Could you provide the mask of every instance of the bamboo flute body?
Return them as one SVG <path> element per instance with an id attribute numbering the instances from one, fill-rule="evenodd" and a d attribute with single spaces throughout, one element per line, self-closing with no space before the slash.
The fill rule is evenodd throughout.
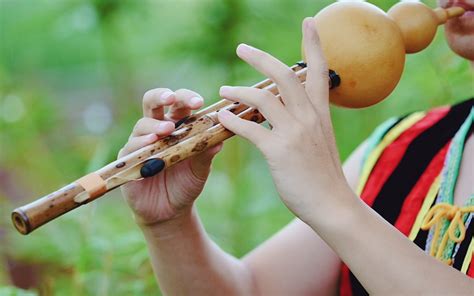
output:
<path id="1" fill-rule="evenodd" d="M 213 146 L 233 136 L 231 132 L 225 129 L 217 120 L 217 112 L 224 108 L 244 119 L 260 123 L 264 121 L 263 116 L 257 110 L 244 105 L 226 100 L 222 100 L 176 123 L 177 129 L 170 135 L 117 160 L 92 173 L 65 186 L 58 190 L 31 203 L 13 210 L 12 220 L 17 230 L 23 234 L 27 234 L 48 222 L 80 206 L 88 203 L 102 196 L 107 192 L 126 183 L 155 175 L 164 169 L 168 168 Z M 266 89 L 278 96 L 278 89 L 271 80 L 267 79 L 253 86 L 257 88 Z M 303 83 L 306 77 L 306 69 L 303 64 L 297 64 L 291 68 Z M 151 171 L 144 172 L 144 168 L 151 167 Z"/>

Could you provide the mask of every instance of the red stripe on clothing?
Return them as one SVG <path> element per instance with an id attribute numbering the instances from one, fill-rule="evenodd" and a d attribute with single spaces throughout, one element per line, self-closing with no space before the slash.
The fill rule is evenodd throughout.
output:
<path id="1" fill-rule="evenodd" d="M 423 132 L 432 126 L 444 117 L 450 109 L 450 107 L 441 107 L 430 112 L 423 118 L 405 131 L 393 142 L 385 148 L 382 154 L 377 161 L 367 181 L 361 196 L 362 200 L 370 206 L 372 206 L 378 194 L 383 186 L 403 157 L 408 147 L 414 139 L 415 139 Z"/>
<path id="2" fill-rule="evenodd" d="M 466 274 L 470 277 L 474 278 L 474 268 L 473 259 L 472 259 L 471 258 L 470 266 Z M 474 258 L 474 252 L 472 257 L 472 258 Z"/>
<path id="3" fill-rule="evenodd" d="M 405 200 L 399 215 L 394 225 L 399 230 L 405 235 L 408 236 L 419 212 L 422 206 L 426 196 L 432 184 L 441 171 L 443 167 L 447 152 L 451 141 L 449 141 L 437 154 L 432 160 Z"/>
<path id="4" fill-rule="evenodd" d="M 343 263 L 342 262 L 341 271 L 340 284 L 340 288 L 339 295 L 342 296 L 352 296 L 352 290 L 350 278 L 350 271 L 347 265 Z"/>

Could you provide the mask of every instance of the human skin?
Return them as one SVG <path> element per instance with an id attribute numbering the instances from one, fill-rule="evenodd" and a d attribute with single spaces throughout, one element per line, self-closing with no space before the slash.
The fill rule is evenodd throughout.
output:
<path id="1" fill-rule="evenodd" d="M 448 20 L 445 26 L 445 32 L 448 43 L 452 50 L 461 56 L 471 61 L 471 63 L 474 59 L 474 49 L 473 51 L 474 43 L 474 0 L 439 0 L 438 2 L 439 6 L 445 8 L 455 6 L 463 7 L 467 12 L 461 17 Z"/>
<path id="2" fill-rule="evenodd" d="M 297 295 L 304 294 L 335 295 L 341 258 L 371 294 L 473 294 L 474 283 L 464 275 L 428 256 L 362 202 L 353 192 L 358 180 L 359 166 L 363 145 L 351 156 L 342 169 L 334 140 L 329 111 L 325 63 L 320 51 L 316 33 L 311 27 L 303 26 L 304 41 L 308 58 L 308 78 L 305 90 L 301 87 L 287 67 L 267 53 L 245 45 L 239 46 L 237 53 L 243 60 L 276 82 L 285 100 L 285 107 L 270 94 L 263 91 L 242 87 L 221 87 L 221 96 L 257 107 L 274 127 L 271 131 L 247 121 L 243 121 L 226 112 L 220 112 L 219 119 L 224 126 L 255 144 L 265 156 L 282 200 L 297 218 L 280 232 L 246 256 L 239 260 L 224 252 L 209 239 L 202 226 L 193 202 L 201 191 L 209 172 L 212 158 L 220 149 L 220 145 L 155 177 L 123 186 L 123 190 L 147 241 L 154 270 L 163 293 L 173 295 Z M 155 89 L 146 94 L 144 100 L 144 119 L 138 122 L 130 139 L 119 155 L 124 155 L 156 140 L 155 134 L 164 136 L 172 132 L 172 126 L 165 121 L 175 121 L 203 105 L 191 103 L 198 94 L 186 90 L 172 91 L 165 89 Z M 461 204 L 472 191 L 473 166 L 474 144 L 471 137 L 466 146 L 455 195 L 455 203 Z M 464 38 L 453 37 L 452 50 L 473 54 L 474 49 L 464 46 Z M 171 106 L 171 112 L 165 118 L 163 106 Z M 387 250 L 394 250 L 387 259 Z M 447 29 L 448 40 L 451 31 Z"/>

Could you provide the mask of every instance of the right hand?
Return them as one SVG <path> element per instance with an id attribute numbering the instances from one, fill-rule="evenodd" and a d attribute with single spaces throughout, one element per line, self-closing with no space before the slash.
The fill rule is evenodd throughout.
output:
<path id="1" fill-rule="evenodd" d="M 140 225 L 147 226 L 173 219 L 183 214 L 190 213 L 194 201 L 201 192 L 209 174 L 212 158 L 222 149 L 222 143 L 194 157 L 187 159 L 164 171 L 155 176 L 141 180 L 130 182 L 121 187 L 124 195 L 135 216 L 136 221 Z M 118 158 L 122 157 L 145 146 L 149 145 L 166 136 L 170 135 L 174 130 L 175 122 L 191 114 L 192 110 L 196 110 L 203 106 L 203 99 L 198 93 L 185 89 L 181 89 L 174 92 L 165 88 L 158 88 L 147 91 L 143 98 L 143 117 L 136 124 L 127 143 L 119 152 Z M 165 115 L 165 107 L 169 107 L 167 112 Z"/>

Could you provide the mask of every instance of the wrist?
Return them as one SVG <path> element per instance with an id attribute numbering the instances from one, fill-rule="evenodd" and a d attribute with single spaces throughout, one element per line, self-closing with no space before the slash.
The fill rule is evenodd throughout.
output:
<path id="1" fill-rule="evenodd" d="M 190 206 L 181 210 L 177 213 L 171 218 L 165 220 L 161 220 L 153 223 L 146 223 L 138 221 L 137 220 L 137 224 L 141 230 L 146 236 L 151 235 L 156 238 L 165 239 L 171 238 L 177 236 L 191 226 L 194 225 L 197 220 L 197 215 L 196 210 L 194 205 Z"/>
<path id="2" fill-rule="evenodd" d="M 311 198 L 313 201 L 307 211 L 299 218 L 309 225 L 315 230 L 322 227 L 326 228 L 327 227 L 331 228 L 340 225 L 348 223 L 353 219 L 354 211 L 356 208 L 360 206 L 361 201 L 357 195 L 355 194 L 347 183 L 342 182 L 337 185 L 329 187 L 327 192 L 323 192 L 320 190 L 315 190 L 319 196 L 318 197 L 312 196 Z"/>

